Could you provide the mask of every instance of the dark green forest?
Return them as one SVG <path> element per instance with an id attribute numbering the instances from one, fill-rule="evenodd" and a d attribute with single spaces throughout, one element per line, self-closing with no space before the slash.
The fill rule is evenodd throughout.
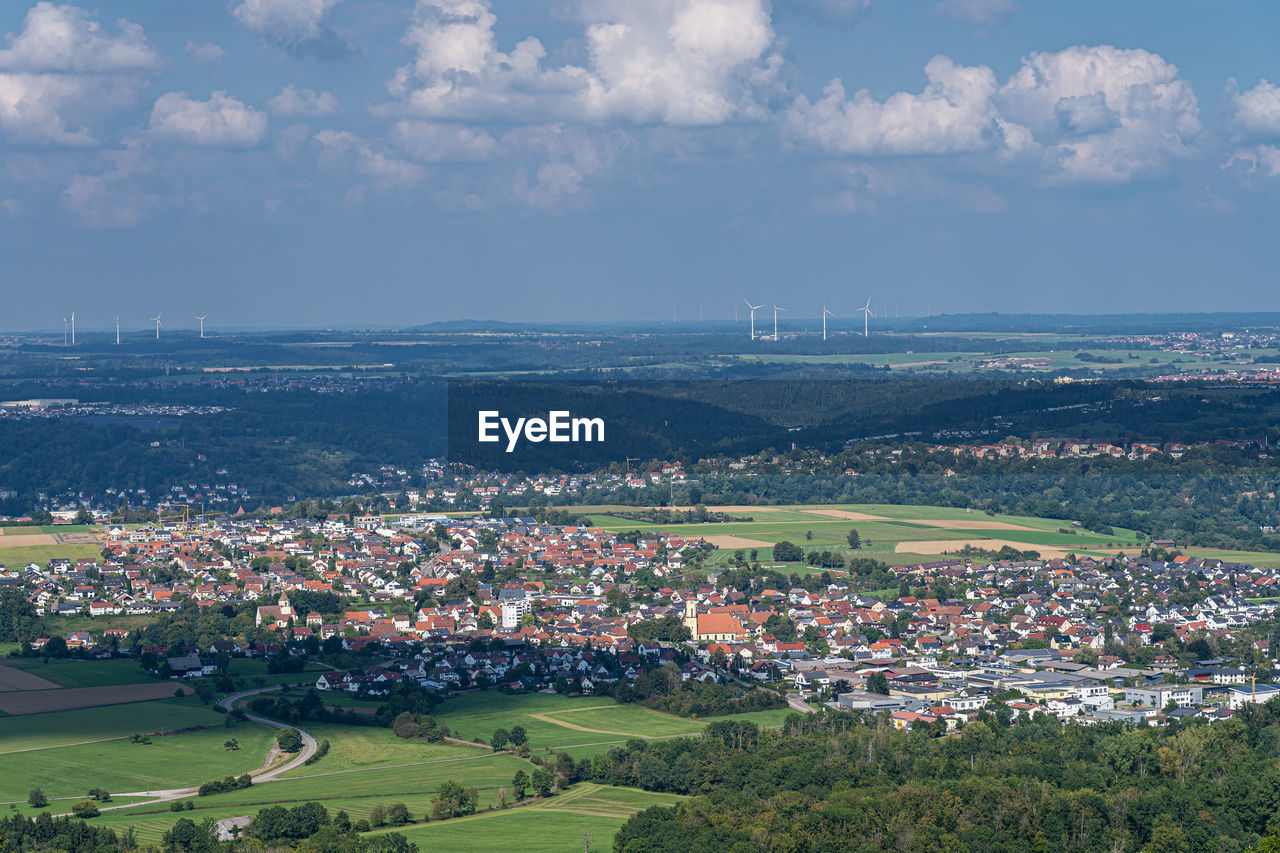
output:
<path id="1" fill-rule="evenodd" d="M 861 719 L 847 714 L 792 715 L 779 733 L 736 721 L 714 722 L 700 739 L 633 741 L 583 763 L 580 772 L 597 781 L 693 795 L 673 808 L 653 807 L 632 817 L 614 839 L 617 853 L 700 853 L 704 851 L 896 851 L 900 853 L 1022 853 L 1026 851 L 1170 853 L 1245 851 L 1280 820 L 1279 707 L 1274 703 L 1245 710 L 1229 721 L 1153 728 L 1110 724 L 1090 728 L 1062 723 L 1052 716 L 1022 717 L 1006 728 L 1011 711 L 1003 705 L 949 735 L 939 723 L 897 731 L 885 715 Z"/>

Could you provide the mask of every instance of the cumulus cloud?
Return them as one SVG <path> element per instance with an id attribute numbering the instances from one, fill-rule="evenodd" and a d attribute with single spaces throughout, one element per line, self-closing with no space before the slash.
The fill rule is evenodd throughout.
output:
<path id="1" fill-rule="evenodd" d="M 947 57 L 935 57 L 925 68 L 929 83 L 920 94 L 899 92 L 879 102 L 864 90 L 849 98 L 839 80 L 831 81 L 815 104 L 800 96 L 786 114 L 791 134 L 831 152 L 856 155 L 939 154 L 987 151 L 1009 156 L 1037 157 L 1051 179 L 1114 182 L 1162 172 L 1171 160 L 1193 155 L 1201 130 L 1195 93 L 1173 65 L 1148 51 L 1076 46 L 1056 53 L 1035 53 L 1000 87 L 991 68 L 959 66 Z"/>
<path id="2" fill-rule="evenodd" d="M 267 106 L 271 111 L 288 116 L 302 115 L 315 117 L 332 115 L 338 111 L 339 105 L 335 95 L 325 91 L 316 92 L 310 89 L 299 89 L 289 83 L 282 91 L 267 102 Z"/>
<path id="3" fill-rule="evenodd" d="M 341 0 L 240 0 L 232 9 L 233 15 L 242 25 L 275 44 L 290 50 L 319 49 L 323 52 L 343 52 L 345 47 L 329 27 L 329 15 Z"/>
<path id="4" fill-rule="evenodd" d="M 214 43 L 199 43 L 192 41 L 188 41 L 185 48 L 189 56 L 198 63 L 206 66 L 217 67 L 226 56 L 226 50 Z"/>
<path id="5" fill-rule="evenodd" d="M 586 64 L 543 65 L 548 52 L 537 38 L 525 38 L 506 53 L 499 49 L 495 32 L 497 20 L 489 0 L 419 0 L 404 40 L 415 52 L 414 62 L 399 69 L 387 88 L 398 102 L 390 108 L 429 118 L 476 119 L 519 116 L 536 120 L 623 121 L 680 125 L 713 125 L 736 119 L 765 117 L 762 96 L 774 83 L 782 60 L 773 50 L 775 40 L 767 0 L 597 0 L 577 6 L 587 57 Z"/>
<path id="6" fill-rule="evenodd" d="M 989 27 L 998 24 L 1017 11 L 1018 7 L 1014 0 L 941 0 L 935 8 L 938 13 L 980 27 Z"/>
<path id="7" fill-rule="evenodd" d="M 412 120 L 404 120 L 395 123 L 390 129 L 389 138 L 393 145 L 413 159 L 424 162 L 456 162 L 489 160 L 498 153 L 498 145 L 495 139 L 485 130 L 452 123 L 440 123 Z"/>
<path id="8" fill-rule="evenodd" d="M 148 130 L 154 138 L 193 145 L 229 147 L 252 147 L 262 141 L 266 134 L 268 121 L 266 115 L 244 104 L 224 91 L 214 91 L 208 101 L 190 100 L 181 92 L 166 93 L 155 102 Z"/>
<path id="9" fill-rule="evenodd" d="M 161 58 L 149 44 L 141 27 L 123 19 L 117 22 L 114 34 L 101 26 L 90 13 L 78 7 L 39 2 L 27 12 L 20 32 L 6 36 L 7 47 L 0 50 L 0 130 L 13 139 L 79 145 L 98 141 L 88 126 L 104 115 L 133 102 L 145 84 L 145 75 L 157 67 Z"/>
<path id="10" fill-rule="evenodd" d="M 980 150 L 989 146 L 996 127 L 997 116 L 992 100 L 997 88 L 995 73 L 985 66 L 963 67 L 940 55 L 927 64 L 925 70 L 929 83 L 920 94 L 899 92 L 879 102 L 865 89 L 848 98 L 841 80 L 833 80 L 824 88 L 822 97 L 814 104 L 801 95 L 788 113 L 788 122 L 793 130 L 826 150 L 848 154 L 938 154 Z"/>
<path id="11" fill-rule="evenodd" d="M 1232 128 L 1242 137 L 1280 137 L 1280 88 L 1263 78 L 1254 88 L 1241 93 L 1235 80 L 1229 81 L 1227 92 L 1227 116 Z"/>
<path id="12" fill-rule="evenodd" d="M 1056 53 L 1036 53 L 1023 60 L 1022 67 L 1001 88 L 999 95 L 1001 112 L 1008 120 L 1028 129 L 1067 179 L 1112 182 L 1163 172 L 1171 160 L 1193 155 L 1196 139 L 1202 132 L 1195 93 L 1189 83 L 1178 76 L 1178 68 L 1158 55 L 1144 50 L 1123 50 L 1108 46 L 1089 47 L 1075 46 Z"/>
<path id="13" fill-rule="evenodd" d="M 86 9 L 40 1 L 28 11 L 21 33 L 7 37 L 8 48 L 0 51 L 0 69 L 20 69 L 25 71 L 102 72 L 147 69 L 157 66 L 160 57 L 147 42 L 141 26 L 122 19 L 117 22 L 118 35 L 108 34 Z"/>

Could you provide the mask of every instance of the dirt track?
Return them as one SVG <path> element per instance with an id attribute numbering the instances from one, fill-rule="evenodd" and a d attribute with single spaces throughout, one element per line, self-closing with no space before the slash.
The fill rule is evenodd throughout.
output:
<path id="1" fill-rule="evenodd" d="M 0 692 L 41 690 L 56 689 L 59 685 L 42 677 L 17 668 L 0 665 Z"/>
<path id="2" fill-rule="evenodd" d="M 11 715 L 22 715 L 130 703 L 170 697 L 181 685 L 174 682 L 153 683 L 77 688 L 47 689 L 29 689 L 0 693 L 0 710 Z M 190 693 L 191 687 L 185 686 L 184 691 Z"/>
<path id="3" fill-rule="evenodd" d="M 1061 558 L 1070 553 L 1069 549 L 1001 539 L 974 538 L 976 539 L 965 539 L 902 541 L 895 546 L 895 553 L 908 553 L 934 555 L 962 551 L 966 546 L 993 551 L 997 551 L 1006 545 L 1020 551 L 1036 551 L 1045 559 Z M 1083 544 L 1080 548 L 1089 548 Z"/>
<path id="4" fill-rule="evenodd" d="M 51 534 L 19 534 L 17 535 L 6 535 L 0 536 L 0 548 L 59 545 L 56 537 Z"/>

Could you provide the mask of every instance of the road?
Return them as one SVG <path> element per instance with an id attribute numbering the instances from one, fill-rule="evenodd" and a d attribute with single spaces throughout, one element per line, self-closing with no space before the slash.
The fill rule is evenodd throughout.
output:
<path id="1" fill-rule="evenodd" d="M 317 751 L 317 743 L 314 736 L 298 728 L 304 745 L 296 756 L 283 764 L 273 767 L 279 753 L 278 746 L 273 743 L 262 765 L 249 773 L 254 784 L 273 781 L 282 774 L 302 766 Z M 118 796 L 137 797 L 152 797 L 150 801 L 111 806 L 100 806 L 100 811 L 128 808 L 185 798 L 198 792 L 198 785 L 190 787 L 113 793 Z M 229 712 L 240 700 L 253 696 L 278 690 L 278 687 L 268 687 L 232 694 L 219 701 L 218 705 Z M 282 723 L 253 714 L 245 713 L 248 720 L 277 729 L 290 728 L 288 724 Z"/>

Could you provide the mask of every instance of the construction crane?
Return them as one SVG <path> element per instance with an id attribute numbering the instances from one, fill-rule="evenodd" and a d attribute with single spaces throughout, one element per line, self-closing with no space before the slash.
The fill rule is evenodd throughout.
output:
<path id="1" fill-rule="evenodd" d="M 642 461 L 637 457 L 625 457 L 626 465 L 626 472 L 629 476 L 630 472 L 630 466 L 632 462 L 637 462 Z"/>

